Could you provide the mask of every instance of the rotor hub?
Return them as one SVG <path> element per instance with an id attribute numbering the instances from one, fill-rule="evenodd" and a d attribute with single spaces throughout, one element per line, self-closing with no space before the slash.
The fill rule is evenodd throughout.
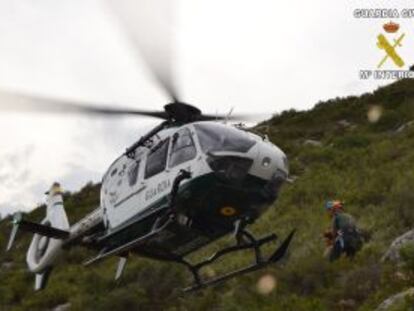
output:
<path id="1" fill-rule="evenodd" d="M 189 122 L 194 121 L 200 118 L 201 114 L 201 111 L 197 108 L 191 105 L 185 103 L 179 102 L 175 102 L 165 105 L 164 107 L 169 119 L 179 122 Z"/>
<path id="2" fill-rule="evenodd" d="M 164 106 L 164 112 L 161 113 L 157 112 L 157 117 L 166 120 L 156 127 L 151 131 L 142 137 L 135 143 L 131 146 L 127 148 L 126 152 L 125 152 L 127 156 L 133 158 L 135 155 L 135 149 L 139 147 L 144 145 L 146 141 L 172 123 L 188 123 L 199 120 L 204 119 L 199 109 L 191 105 L 176 101 L 176 102 L 171 103 Z"/>

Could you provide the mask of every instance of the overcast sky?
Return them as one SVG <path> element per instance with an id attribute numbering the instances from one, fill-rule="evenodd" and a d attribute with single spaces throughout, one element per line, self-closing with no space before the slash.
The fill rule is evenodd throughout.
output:
<path id="1" fill-rule="evenodd" d="M 228 112 L 233 106 L 236 112 L 275 113 L 289 108 L 309 109 L 318 101 L 340 96 L 359 94 L 376 89 L 380 82 L 371 80 L 361 81 L 358 74 L 360 69 L 374 69 L 385 53 L 376 47 L 376 36 L 383 31 L 382 24 L 389 19 L 355 19 L 352 12 L 357 8 L 409 7 L 409 1 L 297 0 L 284 1 L 266 0 L 167 0 L 175 4 L 174 49 L 172 57 L 177 84 L 184 101 L 196 105 L 206 112 Z M 106 2 L 95 0 L 0 0 L 0 89 L 11 90 L 68 98 L 148 109 L 161 108 L 167 101 L 165 94 L 157 85 L 119 22 Z M 44 199 L 43 193 L 53 181 L 61 181 L 65 189 L 77 190 L 88 181 L 99 181 L 106 168 L 130 144 L 136 141 L 144 131 L 158 122 L 152 119 L 132 118 L 98 118 L 7 113 L 1 112 L 0 117 L 0 213 L 5 214 L 19 209 L 30 210 Z M 400 19 L 401 31 L 406 33 L 403 44 L 398 50 L 403 58 L 408 59 L 414 45 L 413 19 Z M 149 23 L 143 28 L 151 40 L 157 40 L 156 32 Z M 387 62 L 384 69 L 393 69 L 391 62 Z"/>

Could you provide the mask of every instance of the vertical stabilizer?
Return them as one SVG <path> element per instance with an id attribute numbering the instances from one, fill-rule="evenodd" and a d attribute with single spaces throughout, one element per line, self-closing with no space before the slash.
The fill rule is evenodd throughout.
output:
<path id="1" fill-rule="evenodd" d="M 52 186 L 50 190 L 46 194 L 48 195 L 47 202 L 47 207 L 46 218 L 50 223 L 52 227 L 63 230 L 69 230 L 70 226 L 69 227 L 69 222 L 65 211 L 63 201 L 62 190 L 60 184 L 55 182 Z"/>

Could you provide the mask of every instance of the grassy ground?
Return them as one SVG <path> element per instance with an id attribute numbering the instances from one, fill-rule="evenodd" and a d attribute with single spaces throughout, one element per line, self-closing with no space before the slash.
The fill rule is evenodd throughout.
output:
<path id="1" fill-rule="evenodd" d="M 24 256 L 30 237 L 20 237 L 13 253 L 0 252 L 0 310 L 46 310 L 70 301 L 72 310 L 284 310 L 373 310 L 386 298 L 407 288 L 414 283 L 414 249 L 405 249 L 404 254 L 407 264 L 401 267 L 380 262 L 381 257 L 393 239 L 414 226 L 414 193 L 411 188 L 414 183 L 414 125 L 401 131 L 395 130 L 414 119 L 414 80 L 403 80 L 371 93 L 358 97 L 340 98 L 317 104 L 311 111 L 287 111 L 258 126 L 255 130 L 265 134 L 286 152 L 290 161 L 291 175 L 296 177 L 295 183 L 284 186 L 278 202 L 252 227 L 258 234 L 273 231 L 283 238 L 293 227 L 298 229 L 289 257 L 283 264 L 234 279 L 223 285 L 190 295 L 182 295 L 179 289 L 188 283 L 190 277 L 181 267 L 141 259 L 131 260 L 120 284 L 113 281 L 116 263 L 113 259 L 90 268 L 84 268 L 78 263 L 92 254 L 83 249 L 74 248 L 60 261 L 52 276 L 47 290 L 37 293 L 32 292 L 33 278 L 26 270 Z M 321 234 L 330 223 L 323 210 L 324 200 L 338 198 L 345 201 L 347 211 L 355 216 L 359 224 L 371 237 L 353 261 L 343 259 L 331 265 L 323 256 L 324 246 Z M 98 205 L 99 185 L 87 185 L 78 193 L 66 195 L 66 208 L 72 223 Z M 251 256 L 242 252 L 216 265 L 205 273 L 212 274 L 239 266 L 248 261 Z M 0 249 L 4 249 L 10 227 L 4 221 L 0 226 Z M 381 108 L 381 116 L 377 122 L 369 122 L 367 116 L 373 106 Z M 308 139 L 320 141 L 322 146 L 303 144 Z M 41 219 L 43 211 L 39 208 L 31 217 Z M 399 310 L 407 310 L 408 302 Z M 210 249 L 201 251 L 207 253 Z"/>

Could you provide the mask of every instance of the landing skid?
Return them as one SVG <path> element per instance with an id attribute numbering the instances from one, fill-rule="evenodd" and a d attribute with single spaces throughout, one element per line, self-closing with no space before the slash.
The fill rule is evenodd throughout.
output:
<path id="1" fill-rule="evenodd" d="M 235 233 L 236 245 L 224 248 L 220 250 L 207 259 L 196 264 L 192 264 L 182 257 L 169 253 L 160 254 L 148 253 L 149 257 L 160 260 L 173 262 L 185 265 L 193 276 L 194 281 L 193 285 L 183 289 L 184 292 L 192 292 L 210 286 L 216 285 L 237 276 L 258 270 L 277 262 L 284 257 L 296 231 L 294 229 L 274 252 L 267 258 L 263 257 L 261 249 L 262 246 L 277 239 L 276 234 L 270 234 L 257 240 L 251 233 L 244 229 L 244 225 L 237 225 Z M 129 251 L 139 245 L 143 245 L 157 237 L 162 232 L 175 222 L 174 217 L 159 217 L 155 222 L 150 232 L 136 239 L 117 248 L 110 250 L 103 249 L 98 256 L 87 261 L 84 265 L 89 265 L 99 261 L 110 256 L 115 255 L 120 257 L 115 279 L 118 280 L 124 270 Z M 200 274 L 200 270 L 204 267 L 210 265 L 218 259 L 227 254 L 243 250 L 250 250 L 254 250 L 255 256 L 255 262 L 243 268 L 229 272 L 219 277 L 207 280 L 203 280 Z M 144 256 L 146 252 L 139 251 Z"/>
<path id="2" fill-rule="evenodd" d="M 173 218 L 168 218 L 161 226 L 160 223 L 161 219 L 162 221 L 162 217 L 159 217 L 152 227 L 151 231 L 146 234 L 135 239 L 121 246 L 114 249 L 108 250 L 106 248 L 102 249 L 99 255 L 83 263 L 86 267 L 92 264 L 100 261 L 110 256 L 123 254 L 127 253 L 132 249 L 149 241 L 154 238 L 165 229 L 173 222 Z"/>
<path id="3" fill-rule="evenodd" d="M 210 286 L 216 285 L 237 276 L 258 270 L 277 262 L 284 257 L 295 233 L 294 229 L 276 250 L 274 253 L 266 259 L 264 259 L 261 253 L 261 246 L 276 239 L 276 235 L 272 234 L 257 240 L 251 234 L 244 230 L 240 233 L 250 241 L 242 245 L 238 245 L 225 248 L 217 252 L 207 259 L 199 263 L 194 265 L 183 259 L 177 261 L 177 262 L 185 265 L 193 275 L 194 280 L 194 284 L 189 287 L 183 289 L 184 292 L 191 292 Z M 253 249 L 255 252 L 255 262 L 247 267 L 236 270 L 210 280 L 202 280 L 199 272 L 201 268 L 211 264 L 224 255 L 229 253 L 248 249 Z"/>

